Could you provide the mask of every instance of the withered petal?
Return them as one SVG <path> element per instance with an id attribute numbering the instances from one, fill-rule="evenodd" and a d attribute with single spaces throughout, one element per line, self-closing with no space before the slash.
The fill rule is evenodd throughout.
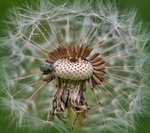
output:
<path id="1" fill-rule="evenodd" d="M 83 46 L 80 57 L 83 58 L 86 50 L 87 48 L 87 46 Z"/>
<path id="2" fill-rule="evenodd" d="M 85 52 L 85 53 L 84 57 L 88 57 L 92 51 L 94 49 L 92 48 L 87 48 Z"/>
<path id="3" fill-rule="evenodd" d="M 52 59 L 45 59 L 45 62 L 52 64 L 56 61 Z"/>
<path id="4" fill-rule="evenodd" d="M 89 80 L 89 85 L 91 89 L 95 88 L 93 86 L 92 80 L 92 76 Z"/>
<path id="5" fill-rule="evenodd" d="M 93 74 L 93 78 L 97 84 L 101 84 L 101 82 L 98 77 L 95 76 L 95 74 Z"/>
<path id="6" fill-rule="evenodd" d="M 96 74 L 95 75 L 102 83 L 104 81 L 104 77 L 100 75 Z"/>
<path id="7" fill-rule="evenodd" d="M 53 74 L 50 74 L 44 78 L 43 77 L 43 81 L 50 82 L 53 78 Z"/>
<path id="8" fill-rule="evenodd" d="M 102 60 L 102 58 L 100 57 L 98 57 L 94 59 L 89 62 L 94 63 Z"/>
<path id="9" fill-rule="evenodd" d="M 105 72 L 103 71 L 101 71 L 93 70 L 94 73 L 97 74 L 101 76 L 105 76 Z"/>
<path id="10" fill-rule="evenodd" d="M 89 59 L 90 61 L 94 59 L 101 54 L 99 53 L 95 53 L 93 56 L 89 57 Z"/>
<path id="11" fill-rule="evenodd" d="M 79 50 L 77 52 L 77 57 L 79 58 L 81 55 L 82 50 L 83 46 L 84 45 L 80 46 L 79 45 Z"/>
<path id="12" fill-rule="evenodd" d="M 93 66 L 93 70 L 94 69 L 99 71 L 105 69 L 107 68 L 104 66 Z"/>

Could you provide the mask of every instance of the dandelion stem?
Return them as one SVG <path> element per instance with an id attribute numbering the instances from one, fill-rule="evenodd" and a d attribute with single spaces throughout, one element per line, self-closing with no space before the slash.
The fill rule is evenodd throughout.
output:
<path id="1" fill-rule="evenodd" d="M 83 125 L 84 117 L 84 112 L 82 112 L 79 114 L 77 115 L 76 113 L 76 117 L 72 109 L 70 108 L 72 107 L 68 107 L 69 123 L 70 125 L 71 123 L 72 128 L 71 133 L 78 133 L 76 132 L 80 130 L 79 127 L 81 127 Z"/>

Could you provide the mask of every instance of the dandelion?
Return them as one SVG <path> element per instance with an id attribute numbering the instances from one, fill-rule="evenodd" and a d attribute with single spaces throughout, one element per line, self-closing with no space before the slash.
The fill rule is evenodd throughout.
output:
<path id="1" fill-rule="evenodd" d="M 2 65 L 1 74 L 4 81 L 2 91 L 4 95 L 1 98 L 2 108 L 4 111 L 9 110 L 12 122 L 16 121 L 17 125 L 21 127 L 27 126 L 36 129 L 44 131 L 46 129 L 53 130 L 55 129 L 60 132 L 70 132 L 80 130 L 84 132 L 126 132 L 135 129 L 136 121 L 139 116 L 147 115 L 147 108 L 148 92 L 146 88 L 148 76 L 148 69 L 147 69 L 149 57 L 145 48 L 149 38 L 146 32 L 141 29 L 142 23 L 135 23 L 136 19 L 136 15 L 135 11 L 123 14 L 117 11 L 115 4 L 111 3 L 96 2 L 96 5 L 88 2 L 75 1 L 71 3 L 68 1 L 60 5 L 46 1 L 37 3 L 32 3 L 32 6 L 25 6 L 22 8 L 15 8 L 9 17 L 7 35 L 2 41 L 2 47 L 6 48 L 9 54 L 1 58 Z"/>

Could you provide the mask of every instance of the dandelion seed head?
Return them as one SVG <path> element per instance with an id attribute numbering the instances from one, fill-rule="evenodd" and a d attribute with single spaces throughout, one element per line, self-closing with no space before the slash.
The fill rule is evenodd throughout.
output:
<path id="1" fill-rule="evenodd" d="M 22 8 L 18 8 L 14 7 L 9 17 L 7 33 L 6 37 L 2 38 L 2 46 L 9 50 L 8 56 L 1 57 L 2 75 L 3 79 L 7 81 L 3 86 L 4 97 L 1 97 L 2 104 L 4 112 L 9 110 L 12 118 L 12 122 L 17 121 L 19 127 L 26 127 L 42 130 L 51 130 L 51 126 L 59 132 L 70 132 L 71 129 L 64 123 L 68 120 L 65 117 L 68 112 L 70 107 L 76 119 L 80 113 L 84 115 L 84 123 L 81 130 L 88 132 L 125 132 L 131 129 L 135 130 L 136 120 L 139 116 L 148 115 L 146 102 L 148 99 L 149 92 L 145 89 L 147 84 L 148 78 L 149 54 L 145 48 L 148 40 L 149 40 L 148 33 L 142 29 L 142 23 L 136 24 L 136 11 L 126 12 L 119 12 L 114 3 L 95 1 L 98 3 L 75 1 L 71 3 L 67 1 L 61 4 L 45 1 L 35 3 L 31 3 L 32 6 L 26 5 Z M 77 128 L 72 122 L 72 127 Z"/>

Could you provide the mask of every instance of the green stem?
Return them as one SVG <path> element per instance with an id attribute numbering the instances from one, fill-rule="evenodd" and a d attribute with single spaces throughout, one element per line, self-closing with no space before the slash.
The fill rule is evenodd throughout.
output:
<path id="1" fill-rule="evenodd" d="M 75 115 L 72 111 L 70 107 L 68 107 L 69 123 L 70 127 L 72 128 L 71 133 L 78 133 L 76 132 L 80 131 L 80 129 L 83 125 L 84 117 L 84 113 L 83 112 L 79 114 L 75 122 L 74 127 L 73 124 L 75 119 Z M 73 125 L 73 129 L 72 127 Z"/>

